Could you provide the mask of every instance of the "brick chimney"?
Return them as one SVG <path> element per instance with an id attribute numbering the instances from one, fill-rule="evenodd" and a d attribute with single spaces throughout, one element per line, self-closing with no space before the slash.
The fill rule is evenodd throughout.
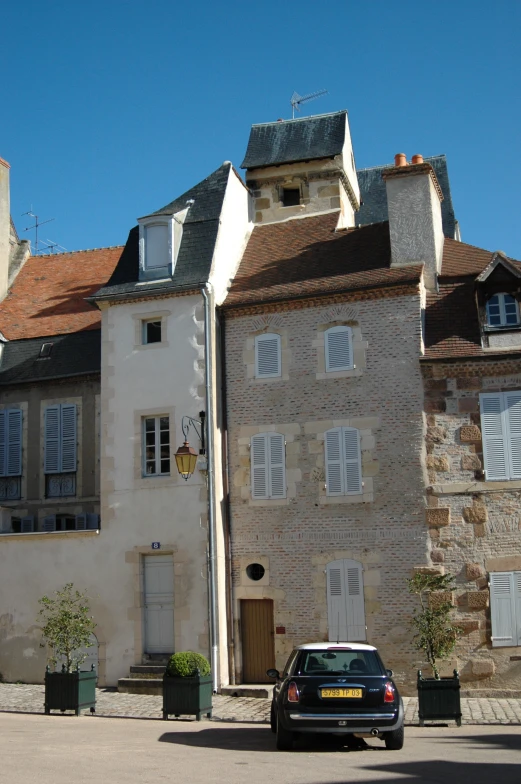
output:
<path id="1" fill-rule="evenodd" d="M 10 234 L 11 230 L 10 217 L 10 201 L 9 178 L 10 165 L 0 157 L 0 301 L 4 298 L 8 288 L 8 284 L 10 253 Z"/>
<path id="2" fill-rule="evenodd" d="M 432 165 L 424 162 L 421 155 L 414 155 L 411 164 L 407 163 L 405 154 L 400 153 L 395 156 L 395 166 L 384 170 L 382 176 L 386 183 L 391 244 L 391 268 L 423 264 L 425 286 L 432 291 L 437 288 L 437 276 L 441 270 L 444 234 L 442 226 L 441 203 L 443 196 Z"/>

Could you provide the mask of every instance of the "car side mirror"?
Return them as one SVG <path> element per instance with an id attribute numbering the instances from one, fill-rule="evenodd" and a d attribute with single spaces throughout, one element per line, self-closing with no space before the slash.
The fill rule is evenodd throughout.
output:
<path id="1" fill-rule="evenodd" d="M 386 669 L 386 673 L 388 677 L 393 677 L 394 673 L 393 674 L 393 670 L 389 669 Z"/>
<path id="2" fill-rule="evenodd" d="M 280 679 L 280 675 L 278 670 L 276 669 L 268 669 L 266 673 L 268 677 L 276 679 Z"/>

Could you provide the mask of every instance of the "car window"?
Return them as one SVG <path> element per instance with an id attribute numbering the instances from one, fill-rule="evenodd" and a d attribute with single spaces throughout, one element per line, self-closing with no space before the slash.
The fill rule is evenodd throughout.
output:
<path id="1" fill-rule="evenodd" d="M 295 660 L 299 652 L 298 650 L 294 650 L 291 654 L 287 661 L 287 662 L 284 668 L 284 677 L 288 675 L 292 666 L 293 666 Z"/>
<path id="2" fill-rule="evenodd" d="M 377 657 L 373 651 L 363 651 L 333 650 L 318 650 L 303 651 L 299 669 L 302 675 L 340 674 L 353 675 L 381 675 L 382 671 Z"/>

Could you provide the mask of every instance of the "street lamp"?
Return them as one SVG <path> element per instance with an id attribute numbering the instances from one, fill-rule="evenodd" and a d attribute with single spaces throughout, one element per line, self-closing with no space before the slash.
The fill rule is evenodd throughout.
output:
<path id="1" fill-rule="evenodd" d="M 205 455 L 205 411 L 199 413 L 200 421 L 187 416 L 183 416 L 182 421 L 182 429 L 185 440 L 183 446 L 179 447 L 175 454 L 175 459 L 178 471 L 186 482 L 194 472 L 197 464 L 198 455 L 195 450 L 189 445 L 188 438 L 188 434 L 190 426 L 192 426 L 201 440 L 201 447 L 198 454 Z"/>

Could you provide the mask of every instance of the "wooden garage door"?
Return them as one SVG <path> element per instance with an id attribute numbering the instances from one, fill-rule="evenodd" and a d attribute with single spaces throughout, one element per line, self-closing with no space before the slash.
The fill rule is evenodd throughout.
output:
<path id="1" fill-rule="evenodd" d="M 273 613 L 273 600 L 251 600 L 241 600 L 241 633 L 242 639 L 243 683 L 273 683 L 272 679 L 267 677 L 266 670 L 275 667 Z"/>

